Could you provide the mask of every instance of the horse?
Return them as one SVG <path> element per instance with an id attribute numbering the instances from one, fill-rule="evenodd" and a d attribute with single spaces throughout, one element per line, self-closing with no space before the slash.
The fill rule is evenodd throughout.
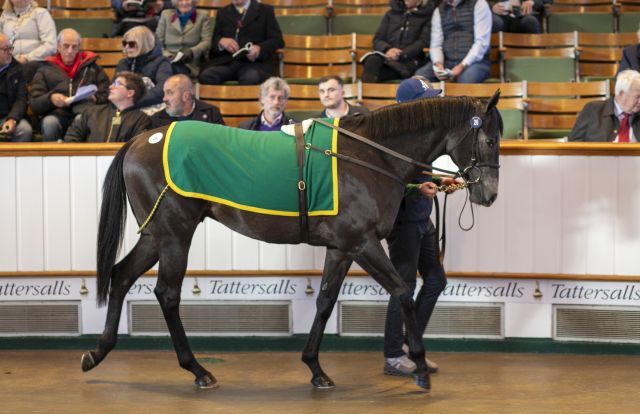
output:
<path id="1" fill-rule="evenodd" d="M 95 349 L 82 354 L 81 369 L 86 372 L 96 367 L 116 345 L 118 328 L 125 296 L 136 280 L 159 261 L 159 269 L 154 293 L 161 307 L 181 367 L 194 374 L 196 387 L 211 388 L 218 386 L 217 379 L 197 361 L 192 352 L 179 315 L 180 293 L 187 266 L 187 258 L 193 234 L 200 222 L 209 217 L 246 236 L 271 243 L 307 244 L 326 247 L 326 255 L 314 321 L 302 353 L 302 361 L 310 368 L 312 385 L 319 389 L 335 388 L 335 383 L 322 369 L 318 357 L 325 326 L 337 300 L 340 287 L 354 260 L 378 283 L 401 302 L 411 358 L 418 365 L 412 379 L 425 391 L 431 388 L 424 357 L 425 353 L 417 323 L 413 299 L 385 252 L 381 242 L 391 231 L 406 185 L 441 155 L 448 154 L 460 169 L 458 173 L 467 181 L 470 202 L 489 207 L 497 197 L 499 145 L 502 129 L 502 120 L 496 106 L 500 95 L 498 90 L 490 99 L 459 97 L 424 99 L 383 107 L 369 114 L 341 118 L 338 136 L 338 163 L 339 213 L 329 216 L 308 216 L 308 237 L 302 237 L 299 217 L 260 214 L 207 200 L 186 197 L 169 190 L 162 166 L 162 146 L 148 143 L 158 131 L 165 133 L 168 127 L 145 132 L 126 143 L 116 154 L 105 176 L 97 242 L 97 296 L 99 306 L 107 305 L 106 324 Z M 115 263 L 122 239 L 127 210 L 127 197 L 139 226 L 144 221 L 145 227 L 133 249 L 119 262 Z M 350 137 L 366 137 L 364 141 Z"/>

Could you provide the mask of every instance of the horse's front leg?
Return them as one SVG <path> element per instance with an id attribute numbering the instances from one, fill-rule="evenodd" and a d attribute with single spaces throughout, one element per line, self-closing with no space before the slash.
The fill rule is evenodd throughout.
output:
<path id="1" fill-rule="evenodd" d="M 160 255 L 160 263 L 158 275 L 158 281 L 154 292 L 159 302 L 170 333 L 180 366 L 193 373 L 196 378 L 194 383 L 200 388 L 217 388 L 217 381 L 213 375 L 198 363 L 190 348 L 179 313 L 181 288 L 187 265 L 188 248 L 190 243 L 172 241 L 162 248 Z"/>
<path id="2" fill-rule="evenodd" d="M 321 368 L 318 357 L 319 349 L 327 321 L 331 314 L 336 302 L 339 292 L 341 286 L 346 274 L 352 263 L 352 260 L 336 249 L 331 248 L 327 248 L 322 280 L 320 290 L 316 301 L 317 311 L 310 333 L 302 354 L 302 361 L 308 365 L 312 373 L 312 377 L 311 382 L 314 387 L 323 389 L 334 388 L 335 384 L 327 374 Z"/>
<path id="3" fill-rule="evenodd" d="M 407 286 L 398 274 L 383 248 L 380 241 L 371 237 L 365 244 L 361 252 L 356 259 L 357 263 L 374 279 L 393 296 L 397 298 L 401 305 L 408 338 L 411 359 L 415 361 L 417 367 L 414 375 L 414 379 L 417 385 L 426 390 L 430 389 L 430 380 L 424 357 L 425 351 L 421 339 L 422 335 L 419 331 L 416 313 L 416 308 L 411 294 Z"/>
<path id="4" fill-rule="evenodd" d="M 109 296 L 105 328 L 99 339 L 97 347 L 94 351 L 89 351 L 84 353 L 81 360 L 81 367 L 84 372 L 89 371 L 99 364 L 115 346 L 117 341 L 117 335 L 122 308 L 125 297 L 131 287 L 140 276 L 154 265 L 158 260 L 157 251 L 150 236 L 142 235 L 132 251 L 120 262 L 115 265 L 111 282 Z"/>

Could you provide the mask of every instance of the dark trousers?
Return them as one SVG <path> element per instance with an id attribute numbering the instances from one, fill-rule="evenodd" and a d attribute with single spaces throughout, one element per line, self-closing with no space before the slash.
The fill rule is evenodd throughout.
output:
<path id="1" fill-rule="evenodd" d="M 492 32 L 494 33 L 502 31 L 504 32 L 537 34 L 541 33 L 541 25 L 537 18 L 533 15 L 526 15 L 517 17 L 503 16 L 492 13 Z"/>
<path id="2" fill-rule="evenodd" d="M 416 69 L 398 61 L 386 63 L 382 57 L 378 55 L 371 55 L 365 59 L 364 64 L 362 78 L 363 82 L 368 83 L 374 83 L 397 79 L 404 79 L 411 76 Z"/>
<path id="3" fill-rule="evenodd" d="M 272 75 L 272 62 L 251 62 L 232 60 L 224 65 L 212 65 L 207 67 L 200 72 L 199 78 L 199 82 L 203 84 L 215 85 L 219 85 L 227 81 L 237 80 L 240 85 L 256 85 L 260 84 Z"/>
<path id="4" fill-rule="evenodd" d="M 446 277 L 443 266 L 439 262 L 436 230 L 431 220 L 427 219 L 426 221 L 396 223 L 391 233 L 387 238 L 390 258 L 394 266 L 413 294 L 416 286 L 416 272 L 418 271 L 423 280 L 423 284 L 417 296 L 416 303 L 416 312 L 420 334 L 424 332 L 428 323 L 439 296 L 446 286 Z M 389 358 L 403 356 L 402 346 L 405 342 L 403 331 L 404 320 L 400 303 L 398 299 L 392 297 L 389 302 L 386 317 L 384 343 L 384 357 Z"/>

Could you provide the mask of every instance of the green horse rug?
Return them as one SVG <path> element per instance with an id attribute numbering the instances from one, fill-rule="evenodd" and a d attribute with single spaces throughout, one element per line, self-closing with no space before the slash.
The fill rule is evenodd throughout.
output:
<path id="1" fill-rule="evenodd" d="M 163 151 L 163 164 L 165 177 L 171 189 L 182 196 L 202 199 L 257 213 L 286 216 L 298 216 L 298 167 L 296 153 L 295 137 L 281 131 L 271 132 L 251 131 L 196 121 L 173 122 L 167 130 Z M 310 216 L 334 215 L 338 213 L 337 161 L 335 157 L 325 155 L 324 150 L 337 151 L 337 131 L 314 121 L 305 133 L 304 142 L 324 151 L 306 150 L 303 169 L 307 192 L 307 203 Z M 330 120 L 337 126 L 340 119 Z"/>

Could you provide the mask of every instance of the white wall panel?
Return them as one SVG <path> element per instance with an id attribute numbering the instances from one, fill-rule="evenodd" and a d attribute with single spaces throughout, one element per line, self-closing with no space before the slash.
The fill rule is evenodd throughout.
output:
<path id="1" fill-rule="evenodd" d="M 233 231 L 214 220 L 205 220 L 206 232 L 206 268 L 213 270 L 223 270 L 233 268 L 232 260 L 233 256 L 233 246 L 232 237 Z"/>
<path id="2" fill-rule="evenodd" d="M 277 270 L 288 269 L 287 264 L 287 258 L 288 250 L 286 245 L 278 244 L 271 244 L 263 242 L 259 242 L 259 265 L 261 270 Z"/>
<path id="3" fill-rule="evenodd" d="M 206 242 L 205 227 L 203 223 L 200 223 L 197 228 L 193 236 L 191 247 L 188 258 L 188 268 L 195 270 L 204 270 L 206 265 Z"/>
<path id="4" fill-rule="evenodd" d="M 640 180 L 640 157 L 620 157 L 618 164 L 617 196 L 618 210 L 616 215 L 615 236 L 615 242 L 614 273 L 622 275 L 640 275 L 640 261 L 638 257 L 640 250 Z"/>
<path id="5" fill-rule="evenodd" d="M 508 195 L 505 191 L 505 180 L 502 175 L 508 172 L 502 167 L 500 173 L 500 178 L 498 192 L 498 197 L 491 207 L 487 208 L 480 208 L 477 210 L 478 216 L 476 225 L 478 237 L 476 240 L 477 246 L 477 271 L 486 271 L 505 272 L 505 258 L 504 254 L 505 246 L 505 218 L 506 200 Z M 450 255 L 455 260 L 458 253 L 453 253 Z M 501 157 L 500 162 L 503 163 L 505 157 Z"/>
<path id="6" fill-rule="evenodd" d="M 551 326 L 552 328 L 552 305 L 547 303 L 512 303 L 506 302 L 504 311 L 505 315 L 505 337 L 545 338 L 552 337 Z"/>
<path id="7" fill-rule="evenodd" d="M 533 202 L 532 186 L 533 180 L 531 157 L 523 156 L 519 157 L 503 157 L 504 172 L 500 179 L 505 181 L 506 190 L 505 211 L 505 268 L 507 272 L 529 272 L 532 268 L 532 252 L 533 224 L 532 220 Z"/>
<path id="8" fill-rule="evenodd" d="M 17 248 L 18 270 L 25 271 L 37 271 L 44 270 L 44 263 L 43 188 L 43 157 L 23 157 L 17 159 L 16 177 L 17 211 Z"/>
<path id="9" fill-rule="evenodd" d="M 0 258 L 0 271 L 12 271 L 17 269 L 17 210 L 16 175 L 16 159 L 9 157 L 0 157 Z"/>
<path id="10" fill-rule="evenodd" d="M 97 166 L 96 157 L 71 157 L 70 179 L 71 197 L 71 210 L 72 224 L 71 235 L 72 263 L 73 269 L 82 270 L 95 269 L 96 257 L 96 241 L 99 207 L 98 203 Z"/>
<path id="11" fill-rule="evenodd" d="M 69 157 L 45 157 L 43 161 L 43 176 L 44 184 L 43 188 L 44 208 L 44 238 L 45 270 L 66 270 L 71 268 L 71 218 L 70 201 L 71 197 L 70 188 L 70 161 Z"/>
<path id="12" fill-rule="evenodd" d="M 237 233 L 233 233 L 232 239 L 233 253 L 232 264 L 233 262 L 233 269 L 238 270 L 254 270 L 259 269 L 259 257 L 260 250 L 258 241 L 247 237 Z"/>
<path id="13" fill-rule="evenodd" d="M 617 188 L 614 184 L 617 180 L 617 168 L 612 168 L 616 159 L 605 157 L 590 157 L 588 162 L 589 168 L 589 199 L 588 197 L 590 223 L 587 232 L 587 273 L 594 274 L 613 274 L 615 219 L 617 212 Z"/>
<path id="14" fill-rule="evenodd" d="M 532 263 L 532 271 L 536 273 L 559 273 L 561 266 L 561 253 L 562 237 L 561 232 L 562 204 L 558 202 L 561 198 L 561 189 L 557 178 L 562 174 L 559 156 L 538 156 L 531 158 L 532 163 L 533 181 L 531 189 L 533 206 L 532 214 L 533 236 Z"/>
<path id="15" fill-rule="evenodd" d="M 306 244 L 300 244 L 298 245 L 287 245 L 287 269 L 293 270 L 304 269 L 312 269 L 314 265 L 314 247 Z"/>
<path id="16" fill-rule="evenodd" d="M 589 217 L 588 200 L 589 195 L 588 190 L 588 157 L 566 156 L 561 159 L 563 168 L 562 173 L 558 178 L 561 184 L 562 192 L 559 200 L 562 207 L 562 218 L 561 222 L 562 228 L 562 258 L 561 273 L 574 274 L 586 274 L 587 246 L 586 232 L 591 221 Z"/>

